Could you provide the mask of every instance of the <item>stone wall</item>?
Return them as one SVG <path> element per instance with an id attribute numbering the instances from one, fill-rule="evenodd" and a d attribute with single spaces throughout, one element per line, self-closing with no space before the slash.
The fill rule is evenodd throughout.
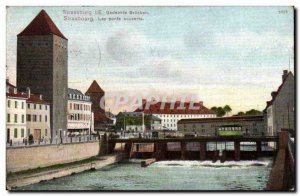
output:
<path id="1" fill-rule="evenodd" d="M 14 172 L 48 166 L 52 165 L 72 162 L 81 160 L 89 158 L 95 156 L 99 154 L 100 147 L 98 141 L 95 142 L 83 143 L 64 144 L 60 145 L 53 145 L 37 146 L 27 147 L 7 148 L 6 153 L 6 172 Z"/>

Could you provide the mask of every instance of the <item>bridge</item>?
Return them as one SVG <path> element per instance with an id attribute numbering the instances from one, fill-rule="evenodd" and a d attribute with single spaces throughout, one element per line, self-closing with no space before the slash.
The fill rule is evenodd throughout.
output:
<path id="1" fill-rule="evenodd" d="M 126 158 L 156 158 L 156 160 L 211 160 L 215 161 L 219 159 L 222 161 L 229 160 L 255 159 L 260 156 L 273 156 L 275 151 L 262 151 L 262 143 L 271 142 L 278 143 L 278 137 L 272 136 L 233 136 L 229 137 L 211 136 L 201 136 L 203 137 L 181 138 L 144 138 L 116 139 L 108 139 L 109 152 L 113 151 L 115 145 L 118 143 L 124 144 L 124 148 L 121 149 L 125 155 Z M 250 142 L 255 143 L 256 147 L 255 151 L 241 151 L 241 142 Z M 216 150 L 212 151 L 206 148 L 208 143 L 216 143 L 214 144 L 222 143 L 225 145 L 225 149 L 220 152 L 220 150 Z M 226 143 L 228 148 L 228 143 L 234 143 L 233 149 L 226 149 Z"/>
<path id="2" fill-rule="evenodd" d="M 295 188 L 295 146 L 290 137 L 289 131 L 280 131 L 277 136 L 236 136 L 226 137 L 214 136 L 204 137 L 182 138 L 132 138 L 128 139 L 110 138 L 105 137 L 100 140 L 101 150 L 100 154 L 107 154 L 115 152 L 115 146 L 119 143 L 122 147 L 118 150 L 124 153 L 124 159 L 137 158 L 151 158 L 150 162 L 164 160 L 210 160 L 214 161 L 219 160 L 223 162 L 227 160 L 233 160 L 237 161 L 242 160 L 251 160 L 256 159 L 261 156 L 271 156 L 275 158 L 269 180 L 266 189 L 271 191 L 286 190 L 290 190 Z M 215 143 L 216 145 L 220 142 L 224 143 L 225 147 L 221 152 L 218 150 L 212 150 L 207 149 L 208 143 Z M 255 150 L 249 151 L 241 150 L 241 143 L 245 142 L 255 143 Z M 265 145 L 273 141 L 275 148 L 271 151 L 262 151 L 262 144 Z M 226 143 L 233 143 L 233 149 L 226 149 Z M 187 148 L 191 143 L 194 144 L 192 149 Z M 177 148 L 173 148 L 172 146 L 172 145 L 177 144 Z"/>

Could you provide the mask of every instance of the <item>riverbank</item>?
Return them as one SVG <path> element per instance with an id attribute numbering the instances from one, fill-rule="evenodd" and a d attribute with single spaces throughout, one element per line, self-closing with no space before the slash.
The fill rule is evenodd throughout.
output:
<path id="1" fill-rule="evenodd" d="M 102 168 L 109 165 L 116 163 L 122 160 L 122 154 L 114 154 L 112 155 L 103 156 L 95 157 L 91 157 L 91 158 L 75 162 L 63 164 L 55 165 L 47 167 L 28 170 L 19 172 L 11 173 L 7 174 L 6 187 L 8 190 L 12 190 L 15 188 L 29 185 L 41 182 L 42 181 L 47 181 L 53 179 L 71 175 L 74 174 L 89 170 L 98 169 Z"/>

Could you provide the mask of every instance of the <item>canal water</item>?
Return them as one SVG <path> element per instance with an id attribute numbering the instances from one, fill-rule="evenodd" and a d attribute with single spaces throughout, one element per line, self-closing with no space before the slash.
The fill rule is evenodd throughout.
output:
<path id="1" fill-rule="evenodd" d="M 89 171 L 36 184 L 18 188 L 18 190 L 102 190 L 178 190 L 264 190 L 270 174 L 272 163 L 272 159 L 268 158 L 264 158 L 256 161 L 230 161 L 223 163 L 218 162 L 214 163 L 210 161 L 163 161 L 157 162 L 145 168 L 140 167 L 140 161 L 136 161 L 111 165 L 95 171 Z"/>

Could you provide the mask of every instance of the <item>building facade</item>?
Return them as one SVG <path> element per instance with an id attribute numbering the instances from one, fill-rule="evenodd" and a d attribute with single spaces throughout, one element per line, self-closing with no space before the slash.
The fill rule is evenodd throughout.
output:
<path id="1" fill-rule="evenodd" d="M 23 91 L 28 87 L 30 88 L 33 94 L 42 94 L 45 100 L 50 103 L 50 126 L 52 138 L 67 131 L 67 97 L 68 75 L 68 40 L 60 31 L 53 22 L 47 13 L 43 9 L 22 32 L 17 35 L 17 86 Z"/>
<path id="2" fill-rule="evenodd" d="M 37 95 L 31 94 L 29 90 L 26 95 L 27 95 L 26 104 L 26 114 L 27 132 L 27 136 L 32 135 L 34 140 L 37 141 L 44 141 L 44 139 L 47 143 L 51 138 L 50 119 L 50 103 L 49 103 L 43 99 L 42 95 Z"/>
<path id="3" fill-rule="evenodd" d="M 263 116 L 233 116 L 231 117 L 210 118 L 194 119 L 183 119 L 178 122 L 178 130 L 181 135 L 186 135 L 209 136 L 215 136 L 222 135 L 222 131 L 231 131 L 238 132 L 242 135 L 266 135 L 266 125 Z"/>
<path id="4" fill-rule="evenodd" d="M 19 92 L 16 87 L 8 83 L 6 85 L 6 128 L 7 130 L 6 135 L 6 139 L 7 143 L 13 142 L 21 142 L 27 137 L 26 128 L 26 101 L 27 97 L 25 93 Z"/>
<path id="5" fill-rule="evenodd" d="M 216 117 L 215 113 L 204 106 L 202 101 L 197 103 L 187 102 L 180 102 L 178 101 L 173 103 L 163 102 L 158 102 L 154 104 L 149 104 L 148 105 L 146 100 L 143 100 L 143 105 L 142 107 L 135 110 L 135 112 L 143 112 L 146 114 L 152 114 L 152 115 L 161 119 L 161 126 L 163 130 L 171 130 L 176 131 L 178 130 L 177 123 L 178 121 L 182 119 L 201 118 L 209 118 Z M 150 108 L 145 108 L 147 107 L 147 104 Z"/>
<path id="6" fill-rule="evenodd" d="M 83 135 L 89 135 L 93 133 L 94 132 L 93 123 L 92 102 L 90 101 L 90 97 L 85 95 L 80 91 L 76 89 L 74 89 L 68 88 L 68 126 L 67 124 L 68 130 L 68 136 Z"/>
<path id="7" fill-rule="evenodd" d="M 267 127 L 269 135 L 276 135 L 282 129 L 287 129 L 294 133 L 295 127 L 295 92 L 294 75 L 286 70 L 284 70 L 282 77 L 282 83 L 279 87 L 278 90 L 271 93 L 272 100 L 267 102 L 266 110 L 267 116 Z"/>
<path id="8" fill-rule="evenodd" d="M 6 85 L 6 112 L 7 116 L 6 120 L 7 134 L 7 143 L 11 142 L 19 142 L 19 143 L 25 139 L 29 139 L 29 136 L 32 135 L 32 139 L 36 141 L 46 140 L 51 138 L 50 129 L 50 107 L 49 103 L 45 101 L 41 95 L 32 94 L 29 88 L 27 88 L 27 92 L 23 92 L 19 91 L 16 87 L 7 82 Z"/>

